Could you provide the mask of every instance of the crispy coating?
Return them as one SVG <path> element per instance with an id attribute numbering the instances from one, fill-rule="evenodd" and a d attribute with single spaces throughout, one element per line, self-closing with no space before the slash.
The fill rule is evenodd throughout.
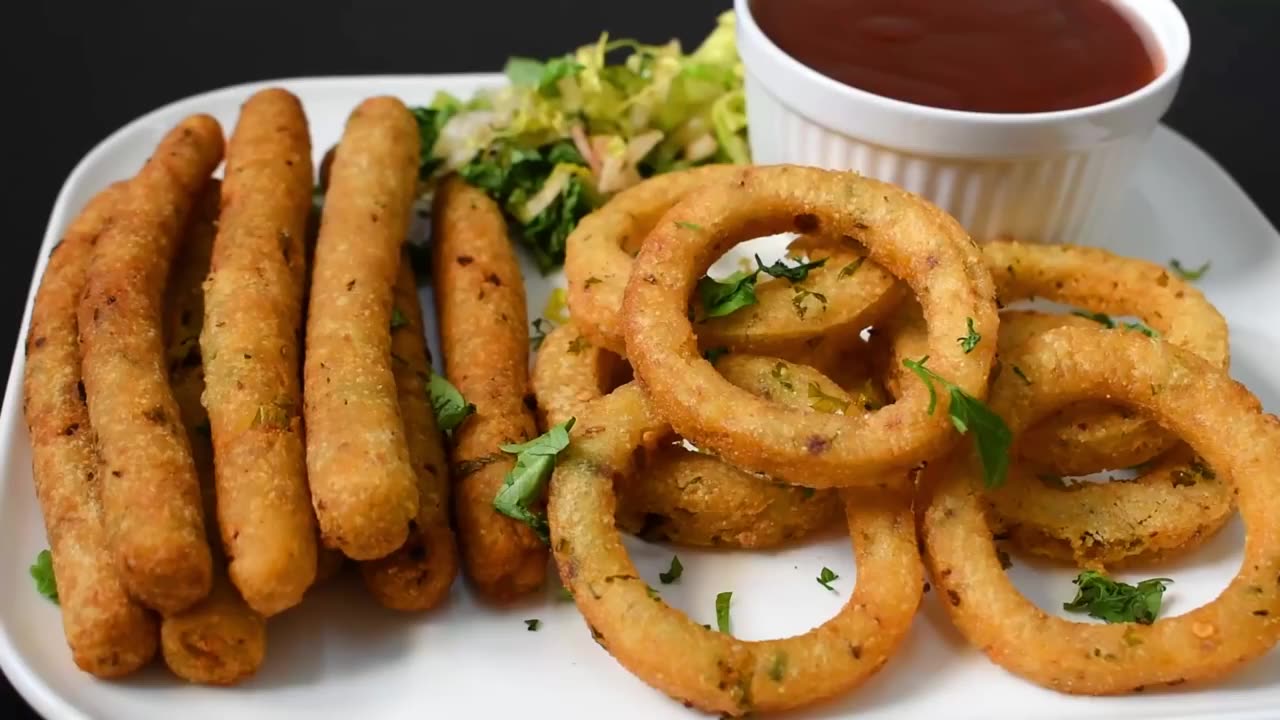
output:
<path id="1" fill-rule="evenodd" d="M 742 240 L 794 229 L 855 237 L 867 248 L 868 258 L 907 283 L 926 309 L 929 367 L 973 397 L 985 397 L 995 343 L 981 344 L 966 354 L 957 342 L 971 322 L 979 333 L 995 337 L 998 321 L 992 282 L 978 249 L 957 222 L 932 205 L 895 187 L 859 175 L 792 166 L 740 169 L 736 181 L 707 184 L 674 205 L 645 240 L 627 288 L 623 309 L 628 356 L 648 395 L 681 435 L 739 467 L 797 484 L 818 487 L 854 486 L 877 481 L 888 469 L 901 469 L 945 453 L 957 438 L 942 397 L 934 413 L 928 413 L 929 393 L 924 383 L 912 384 L 898 402 L 864 416 L 809 413 L 761 399 L 726 383 L 699 353 L 686 305 L 710 263 Z"/>
<path id="2" fill-rule="evenodd" d="M 429 401 L 427 383 L 433 370 L 426 345 L 424 324 L 411 262 L 406 252 L 402 257 L 395 287 L 395 306 L 405 322 L 392 329 L 393 370 L 411 462 L 418 482 L 419 508 L 410 536 L 403 547 L 384 558 L 362 563 L 360 567 L 365 586 L 380 603 L 389 608 L 404 611 L 429 610 L 446 597 L 457 572 L 457 546 L 450 522 L 448 468 L 442 437 Z"/>
<path id="3" fill-rule="evenodd" d="M 980 472 L 968 454 L 958 453 L 927 468 L 922 482 L 921 527 L 929 571 L 943 604 L 962 634 L 1007 670 L 1049 688 L 1075 694 L 1105 695 L 1138 692 L 1157 684 L 1179 684 L 1222 677 L 1271 649 L 1280 638 L 1280 494 L 1274 492 L 1280 454 L 1280 421 L 1259 411 L 1253 396 L 1218 367 L 1170 343 L 1153 342 L 1137 333 L 1060 327 L 1025 343 L 1022 368 L 1031 377 L 1048 379 L 1030 386 L 1011 373 L 1002 373 L 993 387 L 990 406 L 1004 417 L 1015 435 L 1049 412 L 1068 403 L 1102 397 L 1137 408 L 1186 441 L 1214 469 L 1233 484 L 1246 530 L 1244 557 L 1235 576 L 1214 600 L 1185 614 L 1157 619 L 1153 624 L 1075 622 L 1048 615 L 1020 594 L 1001 567 L 986 516 Z"/>
<path id="4" fill-rule="evenodd" d="M 749 548 L 774 548 L 833 525 L 841 515 L 840 500 L 833 490 L 820 491 L 786 485 L 735 468 L 714 457 L 671 442 L 670 430 L 642 457 L 634 477 L 616 485 L 618 527 L 646 539 L 690 546 Z M 609 351 L 592 347 L 571 323 L 558 328 L 546 337 L 536 359 L 532 381 L 545 424 L 558 424 L 577 414 L 618 385 L 625 362 Z M 809 407 L 808 386 L 811 382 L 833 398 L 848 399 L 844 391 L 814 369 L 773 358 L 730 354 L 720 359 L 717 368 L 731 382 L 758 395 Z"/>
<path id="5" fill-rule="evenodd" d="M 211 582 L 211 560 L 200 503 L 200 492 L 190 448 L 165 371 L 160 312 L 168 273 L 195 199 L 222 155 L 223 141 L 220 127 L 210 116 L 192 115 L 167 134 L 139 174 L 129 182 L 113 220 L 95 247 L 78 313 L 83 375 L 91 422 L 98 436 L 104 518 L 117 567 L 130 593 L 147 605 L 165 612 L 177 612 L 207 595 Z"/>
<path id="6" fill-rule="evenodd" d="M 703 347 L 726 347 L 734 351 L 785 357 L 798 343 L 831 334 L 859 331 L 891 309 L 903 293 L 894 277 L 871 262 L 850 271 L 862 251 L 833 243 L 814 241 L 804 247 L 814 252 L 814 259 L 828 258 L 827 265 L 812 272 L 804 283 L 764 279 L 757 288 L 758 303 L 728 316 L 708 319 L 698 325 L 698 339 Z M 620 355 L 626 354 L 621 314 L 625 287 L 643 239 L 683 196 L 707 184 L 734 181 L 743 166 L 711 165 L 658 175 L 618 194 L 608 204 L 584 218 L 567 240 L 565 272 L 569 307 L 583 334 L 594 343 Z M 697 224 L 697 219 L 673 220 Z"/>
<path id="7" fill-rule="evenodd" d="M 304 239 L 312 192 L 311 152 L 306 119 L 298 99 L 282 89 L 266 89 L 246 101 L 227 149 L 227 168 L 210 274 L 204 288 L 206 318 L 200 338 L 206 385 L 203 401 L 208 411 L 215 456 L 219 528 L 230 561 L 229 576 L 251 606 L 267 617 L 297 604 L 314 579 L 316 563 L 316 527 L 307 484 L 301 413 L 300 338 L 305 272 Z"/>
<path id="8" fill-rule="evenodd" d="M 403 545 L 418 508 L 418 495 L 399 410 L 391 364 L 392 291 L 400 261 L 400 248 L 407 234 L 417 182 L 418 136 L 415 120 L 398 99 L 382 97 L 365 100 L 350 116 L 334 160 L 315 253 L 307 326 L 304 384 L 307 462 L 312 499 L 324 543 L 357 560 L 383 557 Z"/>
<path id="9" fill-rule="evenodd" d="M 99 192 L 74 220 L 51 255 L 33 305 L 27 341 L 23 391 L 25 413 L 32 444 L 34 482 L 50 544 L 65 637 L 78 668 L 102 678 L 125 676 L 149 662 L 157 649 L 157 628 L 153 616 L 127 594 L 109 550 L 100 502 L 100 481 L 94 435 L 81 389 L 81 371 L 77 332 L 77 308 L 94 245 L 125 190 L 121 183 Z"/>
<path id="10" fill-rule="evenodd" d="M 983 254 L 995 281 L 999 300 L 1005 304 L 1036 297 L 1075 306 L 1091 312 L 1137 316 L 1161 334 L 1163 340 L 1192 351 L 1219 368 L 1229 364 L 1228 331 L 1225 319 L 1194 286 L 1170 274 L 1166 268 L 1143 260 L 1119 256 L 1103 249 L 1064 245 L 1045 245 L 1000 241 L 983 245 Z M 1113 404 L 1097 402 L 1063 409 L 1026 433 L 1022 453 L 1045 471 L 1069 476 L 1140 465 L 1173 447 L 1178 440 L 1150 420 L 1118 410 Z"/>
<path id="11" fill-rule="evenodd" d="M 200 399 L 205 387 L 199 347 L 205 297 L 201 286 L 210 266 L 219 202 L 219 187 L 215 181 L 206 189 L 187 231 L 166 293 L 165 326 L 169 375 L 198 472 L 205 510 L 210 519 L 215 513 L 214 449 L 209 435 L 209 419 Z M 265 619 L 245 603 L 226 575 L 226 559 L 219 550 L 215 529 L 209 526 L 210 541 L 213 548 L 214 578 L 211 593 L 190 608 L 164 617 L 160 627 L 161 647 L 166 664 L 177 676 L 194 683 L 228 685 L 252 675 L 261 665 L 265 652 Z"/>
<path id="12" fill-rule="evenodd" d="M 524 442 L 537 434 L 528 377 L 528 327 L 524 285 L 499 207 L 481 191 L 455 178 L 442 183 L 435 198 L 432 266 L 446 376 L 477 410 L 454 431 L 451 441 L 455 517 L 465 572 L 480 594 L 491 601 L 505 602 L 540 588 L 546 574 L 547 548 L 528 525 L 498 513 L 492 503 L 515 459 L 500 450 L 502 444 Z"/>
<path id="13" fill-rule="evenodd" d="M 908 497 L 897 493 L 856 490 L 841 491 L 860 578 L 838 615 L 804 634 L 778 640 L 744 641 L 703 627 L 653 595 L 633 565 L 614 523 L 613 475 L 629 473 L 631 458 L 646 436 L 666 426 L 634 382 L 591 404 L 575 427 L 571 444 L 558 462 L 551 485 L 549 514 L 555 558 L 562 578 L 598 642 L 624 666 L 652 686 L 695 708 L 737 716 L 804 706 L 849 691 L 873 675 L 889 660 L 909 629 L 921 597 L 923 577 Z"/>

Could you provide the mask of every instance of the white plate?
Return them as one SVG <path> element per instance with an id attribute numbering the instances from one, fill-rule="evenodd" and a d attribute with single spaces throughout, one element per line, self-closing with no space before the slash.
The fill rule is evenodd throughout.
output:
<path id="1" fill-rule="evenodd" d="M 184 720 L 276 718 L 392 718 L 513 716 L 646 718 L 680 716 L 687 711 L 626 672 L 594 643 L 572 604 L 554 599 L 555 580 L 543 596 L 504 610 L 478 605 L 459 580 L 448 603 L 428 615 L 405 616 L 380 609 L 350 582 L 324 586 L 297 609 L 271 621 L 267 661 L 258 676 L 233 690 L 183 686 L 159 665 L 123 682 L 99 682 L 73 668 L 55 607 L 36 594 L 26 568 L 47 542 L 32 488 L 29 444 L 21 409 L 22 343 L 18 342 L 0 421 L 0 548 L 0 665 L 24 697 L 48 718 L 145 718 L 180 713 Z M 1280 332 L 1271 318 L 1280 298 L 1280 237 L 1223 170 L 1186 140 L 1163 128 L 1157 132 L 1113 232 L 1114 249 L 1163 263 L 1175 256 L 1193 267 L 1210 258 L 1214 265 L 1201 286 L 1231 321 L 1233 373 L 1258 394 L 1269 411 L 1280 411 L 1280 365 L 1274 363 Z M 1124 698 L 1078 698 L 1053 693 L 1009 675 L 964 643 L 930 593 L 905 646 L 880 674 L 857 693 L 799 715 L 803 717 L 884 717 L 1079 718 L 1274 717 L 1280 704 L 1280 653 L 1272 653 L 1213 687 L 1161 690 Z M 631 541 L 638 567 L 667 600 L 702 622 L 712 621 L 715 593 L 732 589 L 734 632 L 751 639 L 801 632 L 833 614 L 852 586 L 855 572 L 846 539 L 835 537 L 780 552 L 751 554 L 678 551 L 687 569 L 678 585 L 660 586 L 656 577 L 672 556 L 669 548 Z M 75 169 L 57 198 L 35 273 L 43 272 L 48 252 L 77 210 L 98 189 L 137 170 L 163 133 L 188 113 L 209 112 L 229 131 L 254 84 L 217 91 L 174 103 L 131 123 L 95 148 Z M 337 139 L 348 112 L 367 95 L 394 94 L 411 103 L 427 103 L 439 89 L 463 95 L 502 79 L 493 75 L 303 79 L 279 82 L 301 97 L 310 119 L 316 159 Z M 1158 569 L 1177 581 L 1168 594 L 1168 612 L 1181 613 L 1210 599 L 1225 585 L 1239 563 L 1242 529 L 1238 521 L 1194 556 Z M 1014 578 L 1027 594 L 1048 609 L 1073 596 L 1072 573 L 1015 558 Z M 537 313 L 560 276 L 544 279 L 526 264 L 531 312 Z M 841 574 L 835 595 L 814 582 L 823 565 Z M 527 632 L 523 619 L 541 618 L 541 631 Z"/>

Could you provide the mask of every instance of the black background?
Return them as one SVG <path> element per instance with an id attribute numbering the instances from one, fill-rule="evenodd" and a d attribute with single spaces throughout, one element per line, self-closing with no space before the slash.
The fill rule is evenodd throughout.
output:
<path id="1" fill-rule="evenodd" d="M 0 149 L 3 154 L 3 260 L 0 264 L 0 367 L 8 367 L 21 317 L 33 264 L 55 196 L 74 164 L 102 138 L 140 114 L 184 96 L 245 81 L 312 75 L 486 71 L 500 69 L 508 55 L 551 56 L 595 39 L 600 30 L 656 43 L 676 35 L 689 46 L 701 39 L 730 0 L 417 0 L 410 2 L 371 1 L 342 3 L 237 0 L 211 3 L 49 2 L 15 4 L 6 8 L 0 44 L 7 86 Z M 1193 49 L 1183 88 L 1166 120 L 1220 161 L 1275 224 L 1280 224 L 1280 143 L 1276 139 L 1280 102 L 1276 81 L 1280 63 L 1280 0 L 1178 0 L 1192 29 Z M 6 682 L 0 684 L 0 707 L 15 707 L 20 718 L 30 714 Z"/>

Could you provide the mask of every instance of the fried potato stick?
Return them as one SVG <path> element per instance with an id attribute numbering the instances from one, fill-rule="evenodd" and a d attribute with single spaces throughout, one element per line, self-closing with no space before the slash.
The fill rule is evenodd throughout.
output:
<path id="1" fill-rule="evenodd" d="M 392 291 L 416 191 L 419 138 L 415 121 L 401 102 L 388 96 L 366 100 L 351 114 L 334 160 L 315 253 L 307 328 L 304 393 L 308 471 L 313 503 L 324 543 L 359 561 L 383 557 L 403 545 L 418 508 L 418 494 L 401 420 L 391 364 Z"/>
<path id="2" fill-rule="evenodd" d="M 418 481 L 419 509 L 413 528 L 405 545 L 387 557 L 360 564 L 364 585 L 382 605 L 392 609 L 407 611 L 427 610 L 439 603 L 447 594 L 457 573 L 457 546 L 451 525 L 448 501 L 448 466 L 440 431 L 428 399 L 428 383 L 432 369 L 426 344 L 423 319 L 411 262 L 406 252 L 402 257 L 395 289 L 396 322 L 392 328 L 393 370 L 411 463 Z"/>
<path id="3" fill-rule="evenodd" d="M 214 449 L 209 436 L 209 419 L 200 401 L 205 388 L 199 343 L 203 316 L 204 297 L 201 285 L 209 269 L 218 214 L 219 188 L 215 181 L 206 190 L 196 210 L 175 265 L 166 299 L 165 326 L 169 375 L 184 427 L 187 431 L 200 482 L 205 511 L 211 519 L 215 513 Z M 186 681 L 203 684 L 228 685 L 252 675 L 261 666 L 265 653 L 265 619 L 246 604 L 226 575 L 226 559 L 220 554 L 214 527 L 208 527 L 213 551 L 214 575 L 212 592 L 190 608 L 164 617 L 161 623 L 161 649 L 168 668 Z"/>
<path id="4" fill-rule="evenodd" d="M 528 375 L 528 329 L 524 286 L 500 210 L 483 192 L 455 178 L 444 182 L 437 191 L 434 211 L 433 272 L 446 376 L 477 410 L 456 429 L 452 438 L 452 470 L 455 486 L 455 513 L 465 571 L 481 595 L 493 601 L 508 601 L 540 587 L 546 574 L 547 548 L 529 526 L 495 511 L 493 501 L 515 459 L 500 449 L 503 444 L 524 442 L 537 434 Z"/>
<path id="5" fill-rule="evenodd" d="M 33 305 L 27 342 L 24 381 L 24 408 L 32 443 L 34 480 L 51 548 L 65 636 L 77 667 L 103 678 L 123 676 L 148 663 L 157 649 L 157 627 L 152 615 L 127 595 L 109 550 L 99 499 L 99 478 L 94 436 L 82 391 L 76 313 L 93 247 L 125 189 L 118 183 L 97 194 L 75 219 L 50 257 Z"/>
<path id="6" fill-rule="evenodd" d="M 230 559 L 229 576 L 251 606 L 267 617 L 299 603 L 316 573 L 316 530 L 307 483 L 301 412 L 300 335 L 305 273 L 304 239 L 313 190 L 307 120 L 296 97 L 279 88 L 258 92 L 245 103 L 227 149 L 227 173 L 209 277 L 204 287 L 206 319 L 200 338 L 207 388 L 204 395 L 215 452 L 217 510 L 222 542 Z"/>
<path id="7" fill-rule="evenodd" d="M 189 117 L 167 134 L 141 171 L 128 183 L 113 220 L 95 247 L 78 313 L 83 378 L 91 422 L 98 436 L 104 518 L 117 567 L 130 593 L 147 605 L 165 612 L 177 612 L 207 595 L 211 584 L 211 558 L 206 536 L 197 477 L 190 450 L 164 366 L 164 345 L 161 330 L 161 308 L 168 272 L 195 199 L 220 160 L 223 147 L 222 131 L 213 117 L 198 115 Z"/>

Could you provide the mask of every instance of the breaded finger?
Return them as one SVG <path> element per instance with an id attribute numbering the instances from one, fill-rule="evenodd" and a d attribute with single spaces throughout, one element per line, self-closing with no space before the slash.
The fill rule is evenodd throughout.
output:
<path id="1" fill-rule="evenodd" d="M 457 548 L 450 522 L 448 499 L 448 467 L 440 431 L 429 403 L 427 384 L 432 370 L 426 345 L 423 320 L 412 266 L 406 252 L 402 256 L 395 289 L 395 320 L 392 325 L 392 365 L 411 462 L 418 481 L 419 509 L 412 531 L 404 546 L 387 557 L 360 564 L 365 586 L 382 605 L 395 610 L 414 611 L 430 609 L 447 595 L 457 571 Z"/>
<path id="2" fill-rule="evenodd" d="M 308 473 L 313 503 L 324 543 L 359 561 L 383 557 L 403 545 L 418 508 L 418 494 L 401 420 L 391 365 L 392 292 L 416 192 L 419 137 L 415 121 L 399 99 L 382 97 L 366 100 L 351 114 L 334 160 L 316 248 L 307 325 L 304 389 Z"/>
<path id="3" fill-rule="evenodd" d="M 245 103 L 227 149 L 227 168 L 209 278 L 205 284 L 205 323 L 199 339 L 205 367 L 204 405 L 208 412 L 215 455 L 218 517 L 222 543 L 230 559 L 230 578 L 250 605 L 267 617 L 297 604 L 316 576 L 316 530 L 306 477 L 301 411 L 300 334 L 305 272 L 304 238 L 311 204 L 312 176 L 307 120 L 296 97 L 281 89 L 268 89 L 255 94 Z"/>
<path id="4" fill-rule="evenodd" d="M 109 550 L 99 502 L 98 458 L 83 394 L 77 333 L 77 307 L 94 245 L 124 191 L 122 183 L 98 193 L 74 220 L 50 258 L 33 305 L 27 342 L 24 381 L 24 407 L 32 444 L 34 482 L 51 548 L 65 636 L 77 667 L 101 678 L 123 676 L 148 663 L 158 647 L 155 617 L 128 596 Z"/>
<path id="5" fill-rule="evenodd" d="M 215 517 L 214 449 L 209 436 L 209 419 L 200 401 L 205 388 L 199 343 L 203 314 L 204 297 L 201 285 L 210 266 L 219 201 L 219 189 L 215 181 L 206 189 L 190 223 L 166 293 L 165 320 L 168 368 L 174 394 L 188 436 L 200 481 L 203 503 L 208 517 Z M 191 683 L 230 685 L 255 673 L 265 656 L 265 619 L 247 605 L 226 575 L 226 559 L 219 550 L 213 525 L 208 528 L 213 549 L 214 576 L 212 590 L 205 598 L 181 612 L 165 616 L 161 622 L 161 647 L 165 663 L 175 674 Z"/>
<path id="6" fill-rule="evenodd" d="M 196 114 L 168 133 L 138 175 L 129 182 L 113 220 L 95 247 L 78 313 L 84 382 L 91 420 L 99 441 L 105 525 L 118 569 L 130 593 L 147 605 L 167 613 L 184 609 L 208 593 L 211 582 L 210 550 L 205 535 L 197 477 L 190 450 L 164 366 L 164 346 L 160 328 L 162 301 L 168 273 L 195 198 L 220 160 L 223 147 L 221 129 L 212 117 Z"/>
<path id="7" fill-rule="evenodd" d="M 465 571 L 479 592 L 489 600 L 504 602 L 537 589 L 545 578 L 548 549 L 529 526 L 495 511 L 493 501 L 515 459 L 500 449 L 501 444 L 522 443 L 537 434 L 528 377 L 528 327 L 524 285 L 499 207 L 481 191 L 456 178 L 445 181 L 437 191 L 433 216 L 433 271 L 446 376 L 477 410 L 454 431 L 452 446 L 455 514 Z"/>

